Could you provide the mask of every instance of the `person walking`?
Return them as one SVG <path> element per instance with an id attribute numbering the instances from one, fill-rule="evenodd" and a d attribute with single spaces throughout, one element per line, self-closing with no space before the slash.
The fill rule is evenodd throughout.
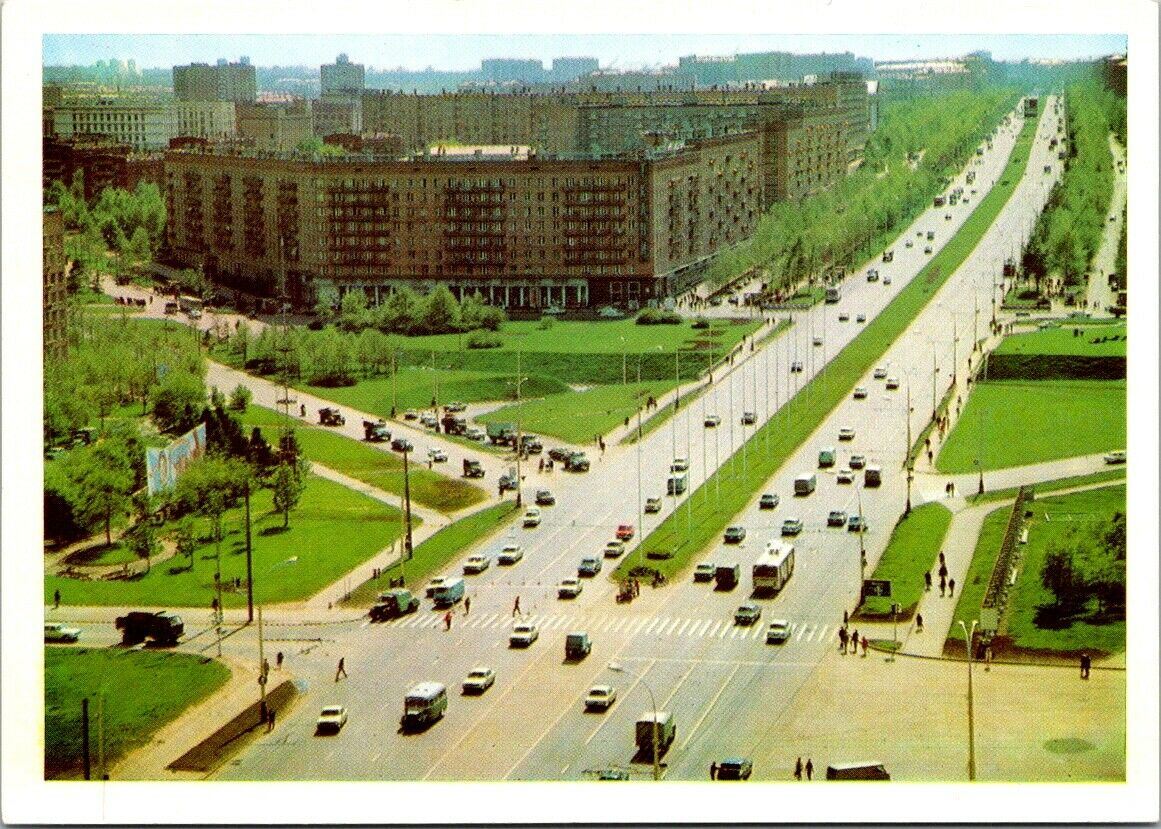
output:
<path id="1" fill-rule="evenodd" d="M 848 634 L 845 628 L 840 628 L 838 635 L 840 643 L 840 650 L 845 656 L 847 648 Z"/>
<path id="2" fill-rule="evenodd" d="M 61 601 L 61 593 L 59 589 L 54 590 L 54 609 L 59 608 Z"/>
<path id="3" fill-rule="evenodd" d="M 450 609 L 444 614 L 445 631 L 450 631 L 452 623 L 452 613 Z"/>
<path id="4" fill-rule="evenodd" d="M 270 707 L 267 713 L 267 733 L 271 732 L 275 728 L 276 712 L 274 708 Z"/>
<path id="5" fill-rule="evenodd" d="M 280 650 L 276 654 L 276 669 L 281 670 L 283 663 L 284 659 L 284 655 Z"/>
<path id="6" fill-rule="evenodd" d="M 794 771 L 794 779 L 800 781 L 802 778 L 803 769 L 803 765 L 800 755 L 796 761 Z"/>
<path id="7" fill-rule="evenodd" d="M 925 585 L 925 591 L 930 592 L 932 585 L 932 577 L 930 571 L 926 571 L 924 575 Z"/>
<path id="8" fill-rule="evenodd" d="M 941 597 L 945 596 L 947 582 L 945 576 L 941 574 L 940 579 L 940 591 Z"/>
<path id="9" fill-rule="evenodd" d="M 849 621 L 849 616 L 848 612 L 844 608 L 843 615 L 843 627 L 846 627 Z"/>
<path id="10" fill-rule="evenodd" d="M 341 677 L 345 679 L 348 675 L 345 669 L 345 657 L 340 657 L 337 667 L 335 678 L 335 682 L 337 683 Z"/>
<path id="11" fill-rule="evenodd" d="M 852 633 L 850 641 L 851 643 L 851 648 L 852 652 L 856 655 L 858 654 L 858 650 L 860 638 L 856 628 Z"/>
<path id="12" fill-rule="evenodd" d="M 465 597 L 464 601 L 464 605 L 465 615 L 469 615 L 470 611 L 471 602 L 470 595 L 469 597 Z"/>
<path id="13" fill-rule="evenodd" d="M 716 761 L 711 761 L 710 768 L 710 774 L 711 780 L 716 780 L 718 768 Z"/>
<path id="14" fill-rule="evenodd" d="M 814 767 L 813 766 L 812 759 L 808 758 L 805 767 L 806 776 L 808 781 L 812 780 L 813 771 Z"/>
<path id="15" fill-rule="evenodd" d="M 943 561 L 941 553 L 941 560 L 939 570 L 938 572 L 941 578 L 946 578 L 949 572 L 945 562 Z"/>
<path id="16" fill-rule="evenodd" d="M 515 598 L 512 613 L 513 617 L 520 615 L 521 611 L 520 604 L 520 597 L 517 595 Z"/>
<path id="17" fill-rule="evenodd" d="M 864 659 L 867 655 L 869 642 L 865 634 L 861 639 L 862 651 L 862 655 Z"/>
<path id="18" fill-rule="evenodd" d="M 921 633 L 923 630 L 923 618 L 921 614 L 916 614 L 916 630 Z"/>
<path id="19" fill-rule="evenodd" d="M 1080 657 L 1080 662 L 1081 678 L 1086 680 L 1090 678 L 1091 662 L 1091 657 L 1085 652 L 1083 652 Z"/>
<path id="20" fill-rule="evenodd" d="M 954 597 L 955 579 L 951 578 L 948 582 L 949 592 L 949 597 Z"/>

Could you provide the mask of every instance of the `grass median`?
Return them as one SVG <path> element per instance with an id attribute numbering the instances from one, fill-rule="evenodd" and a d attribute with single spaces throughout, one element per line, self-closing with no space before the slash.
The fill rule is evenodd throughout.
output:
<path id="1" fill-rule="evenodd" d="M 997 183 L 951 240 L 859 335 L 836 355 L 829 365 L 771 418 L 750 440 L 748 472 L 742 474 L 739 449 L 716 473 L 686 498 L 692 499 L 692 514 L 687 520 L 685 505 L 673 513 L 636 548 L 614 571 L 613 578 L 623 577 L 632 567 L 646 565 L 670 577 L 688 567 L 692 556 L 707 546 L 811 433 L 879 359 L 978 244 L 1012 194 L 1011 185 Z M 1000 181 L 1019 180 L 1024 174 L 1036 125 L 1035 120 L 1026 121 Z M 717 477 L 720 496 L 708 498 Z M 649 558 L 650 554 L 667 558 Z"/>
<path id="2" fill-rule="evenodd" d="M 99 779 L 97 734 L 99 727 L 103 735 L 106 768 L 113 765 L 133 749 L 147 743 L 155 732 L 226 683 L 231 673 L 223 664 L 193 655 L 168 651 L 45 647 L 45 778 L 81 778 L 83 767 L 81 727 L 81 700 L 89 698 L 90 746 L 93 779 Z"/>
<path id="3" fill-rule="evenodd" d="M 892 603 L 901 605 L 903 617 L 911 617 L 925 590 L 924 574 L 931 570 L 951 522 L 952 514 L 943 504 L 933 502 L 919 506 L 897 523 L 871 578 L 890 580 L 892 590 L 891 597 L 867 597 L 855 618 L 880 620 L 890 617 Z"/>
<path id="4" fill-rule="evenodd" d="M 1124 466 L 1088 474 L 1057 479 L 1035 483 L 1033 486 L 1036 494 L 1041 495 L 1052 492 L 1099 483 L 1125 480 L 1126 472 Z M 1015 499 L 1020 487 L 1011 487 L 998 490 L 986 491 L 982 494 L 968 496 L 966 500 L 971 504 L 976 504 L 1008 499 Z"/>

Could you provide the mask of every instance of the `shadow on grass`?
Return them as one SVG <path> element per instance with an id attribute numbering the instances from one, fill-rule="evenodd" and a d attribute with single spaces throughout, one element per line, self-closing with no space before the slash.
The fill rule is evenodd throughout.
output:
<path id="1" fill-rule="evenodd" d="M 115 542 L 111 544 L 100 543 L 81 548 L 69 554 L 64 560 L 67 565 L 76 566 L 82 566 L 102 564 L 119 563 L 123 560 L 129 560 L 125 557 L 128 553 L 121 542 Z"/>
<path id="2" fill-rule="evenodd" d="M 1124 608 L 1110 607 L 1099 610 L 1083 608 L 1073 608 L 1051 604 L 1037 605 L 1033 620 L 1036 627 L 1045 630 L 1064 630 L 1079 622 L 1094 626 L 1100 626 L 1125 622 Z"/>
<path id="3" fill-rule="evenodd" d="M 270 527 L 262 529 L 258 534 L 262 536 L 275 536 L 289 532 L 290 528 L 286 527 L 277 526 L 275 527 Z"/>

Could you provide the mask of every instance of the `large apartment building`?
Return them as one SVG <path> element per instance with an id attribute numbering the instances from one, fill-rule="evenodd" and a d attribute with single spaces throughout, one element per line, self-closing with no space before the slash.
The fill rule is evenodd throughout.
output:
<path id="1" fill-rule="evenodd" d="M 284 292 L 304 302 L 319 281 L 334 283 L 341 291 L 364 290 L 374 303 L 396 286 L 409 285 L 423 291 L 444 283 L 458 295 L 479 290 L 488 302 L 511 308 L 586 307 L 611 303 L 631 306 L 676 293 L 696 279 L 716 253 L 747 238 L 756 227 L 763 205 L 761 138 L 755 133 L 741 133 L 693 143 L 677 143 L 643 151 L 636 157 L 597 160 L 548 158 L 515 146 L 488 147 L 466 152 L 447 148 L 407 161 L 386 161 L 367 155 L 315 161 L 269 153 L 169 152 L 166 157 L 167 242 L 171 257 L 188 266 L 203 266 L 210 278 L 267 296 Z"/>
<path id="2" fill-rule="evenodd" d="M 195 63 L 183 66 L 174 66 L 172 71 L 174 94 L 179 101 L 227 101 L 242 104 L 255 102 L 257 93 L 256 70 L 245 56 L 237 63 L 230 63 L 223 58 L 213 66 L 203 63 Z"/>

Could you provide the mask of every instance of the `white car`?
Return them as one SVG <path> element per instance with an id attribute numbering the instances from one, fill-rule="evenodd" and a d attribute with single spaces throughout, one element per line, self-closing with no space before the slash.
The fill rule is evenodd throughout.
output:
<path id="1" fill-rule="evenodd" d="M 488 569 L 492 560 L 488 556 L 481 554 L 477 554 L 469 557 L 465 562 L 463 566 L 463 570 L 464 574 L 478 574 Z"/>
<path id="2" fill-rule="evenodd" d="M 619 540 L 612 540 L 607 542 L 604 549 L 604 556 L 607 558 L 616 558 L 620 556 L 624 553 L 624 542 Z"/>
<path id="3" fill-rule="evenodd" d="M 887 275 L 883 277 L 882 284 L 885 285 L 892 285 L 892 280 L 891 276 Z"/>
<path id="4" fill-rule="evenodd" d="M 1123 464 L 1127 462 L 1127 450 L 1118 450 L 1107 453 L 1104 457 L 1105 464 Z"/>
<path id="5" fill-rule="evenodd" d="M 509 638 L 509 643 L 510 647 L 527 647 L 537 640 L 539 633 L 538 628 L 534 623 L 526 622 L 519 622 L 513 628 Z"/>
<path id="6" fill-rule="evenodd" d="M 784 619 L 774 619 L 769 622 L 766 634 L 766 643 L 768 644 L 785 642 L 790 638 L 790 623 Z"/>
<path id="7" fill-rule="evenodd" d="M 717 427 L 721 422 L 721 417 L 715 414 L 710 414 L 705 417 L 704 426 L 708 428 Z"/>
<path id="8" fill-rule="evenodd" d="M 868 390 L 864 385 L 855 387 L 853 395 L 854 399 L 866 399 L 868 396 Z"/>
<path id="9" fill-rule="evenodd" d="M 815 336 L 812 341 L 814 346 L 818 347 L 823 345 L 823 338 L 820 336 Z"/>
<path id="10" fill-rule="evenodd" d="M 855 428 L 844 427 L 839 429 L 839 441 L 852 441 L 855 437 Z"/>
<path id="11" fill-rule="evenodd" d="M 428 598 L 432 598 L 437 588 L 441 587 L 444 584 L 448 577 L 442 576 L 433 578 L 428 584 L 425 589 L 425 596 Z"/>
<path id="12" fill-rule="evenodd" d="M 434 428 L 438 422 L 438 420 L 435 414 L 430 412 L 422 412 L 418 418 L 420 423 L 425 426 L 430 428 Z"/>
<path id="13" fill-rule="evenodd" d="M 836 478 L 836 482 L 840 484 L 848 484 L 853 483 L 854 477 L 853 471 L 848 468 L 841 468 L 837 473 Z"/>
<path id="14" fill-rule="evenodd" d="M 467 439 L 479 442 L 485 442 L 487 439 L 487 434 L 484 428 L 477 426 L 470 426 L 464 433 L 464 435 Z"/>
<path id="15" fill-rule="evenodd" d="M 557 590 L 558 598 L 575 598 L 579 596 L 583 589 L 582 583 L 576 578 L 569 577 L 561 580 Z"/>
<path id="16" fill-rule="evenodd" d="M 887 378 L 888 374 L 887 370 L 884 366 L 879 366 L 874 369 L 873 376 L 874 379 L 883 379 Z"/>
<path id="17" fill-rule="evenodd" d="M 891 390 L 897 390 L 900 385 L 900 380 L 896 377 L 888 377 L 886 380 L 886 389 Z"/>
<path id="18" fill-rule="evenodd" d="M 510 565 L 519 562 L 523 557 L 523 551 L 521 546 L 517 544 L 506 544 L 502 549 L 497 557 L 498 564 L 505 565 Z"/>
<path id="19" fill-rule="evenodd" d="M 334 705 L 324 707 L 321 712 L 316 722 L 316 733 L 338 733 L 348 721 L 348 714 L 345 706 Z"/>
<path id="20" fill-rule="evenodd" d="M 585 709 L 590 710 L 599 709 L 605 711 L 614 703 L 617 697 L 617 692 L 615 687 L 608 685 L 594 685 L 590 689 L 584 701 Z"/>
<path id="21" fill-rule="evenodd" d="M 474 667 L 469 673 L 463 683 L 462 688 L 464 694 L 474 693 L 475 694 L 480 694 L 487 690 L 494 684 L 495 678 L 495 671 L 491 667 Z"/>
<path id="22" fill-rule="evenodd" d="M 689 462 L 688 458 L 682 457 L 675 457 L 671 465 L 670 470 L 672 472 L 681 472 L 689 470 Z"/>
<path id="23" fill-rule="evenodd" d="M 852 454 L 849 460 L 850 469 L 861 469 L 865 467 L 866 463 L 866 459 L 864 455 L 858 454 Z"/>
<path id="24" fill-rule="evenodd" d="M 80 628 L 70 627 L 58 622 L 44 622 L 44 642 L 59 642 L 74 643 L 78 641 L 81 632 Z"/>
<path id="25" fill-rule="evenodd" d="M 844 322 L 849 321 L 850 317 L 848 312 L 840 312 L 838 316 L 838 322 Z"/>
<path id="26" fill-rule="evenodd" d="M 541 521 L 541 513 L 538 507 L 530 507 L 525 513 L 523 520 L 523 526 L 526 528 L 536 527 L 540 525 Z"/>
<path id="27" fill-rule="evenodd" d="M 442 448 L 432 447 L 427 450 L 427 458 L 434 463 L 440 463 L 447 462 L 448 457 Z"/>

